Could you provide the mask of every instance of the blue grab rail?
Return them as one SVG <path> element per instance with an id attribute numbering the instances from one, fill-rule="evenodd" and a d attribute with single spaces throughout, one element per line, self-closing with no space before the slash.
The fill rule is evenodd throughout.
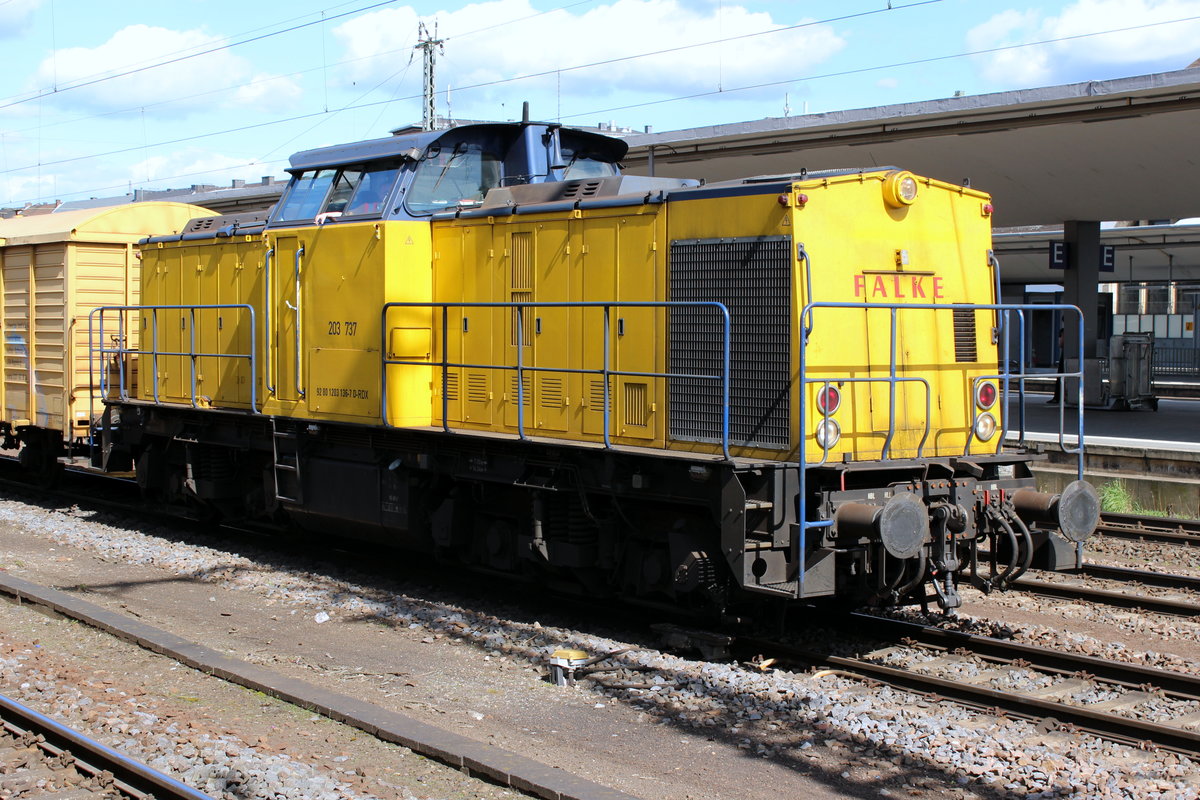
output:
<path id="1" fill-rule="evenodd" d="M 994 374 L 975 376 L 971 382 L 972 416 L 963 455 L 967 455 L 974 437 L 979 410 L 973 400 L 979 382 L 991 379 L 1002 383 L 1002 423 L 996 437 L 997 453 L 1002 448 L 1008 431 L 1008 410 L 1010 382 L 1016 380 L 1018 387 L 1018 444 L 1024 444 L 1026 432 L 1024 406 L 1026 380 L 1052 378 L 1061 381 L 1077 379 L 1078 426 L 1076 448 L 1068 448 L 1065 438 L 1065 389 L 1059 393 L 1059 444 L 1063 451 L 1077 456 L 1077 478 L 1083 480 L 1084 450 L 1083 315 L 1078 307 L 1070 305 L 1038 304 L 958 304 L 809 302 L 799 316 L 807 323 L 800 325 L 799 358 L 799 374 L 801 378 L 801 400 L 799 404 L 798 483 L 798 504 L 799 534 L 797 540 L 798 590 L 803 597 L 807 536 L 809 530 L 831 527 L 834 520 L 808 520 L 807 468 L 827 464 L 830 449 L 824 446 L 821 461 L 809 464 L 805 442 L 808 429 L 806 401 L 808 385 L 860 382 L 887 382 L 889 391 L 889 427 L 880 457 L 884 461 L 891 455 L 891 444 L 895 434 L 896 388 L 899 383 L 918 381 L 924 385 L 926 398 L 925 432 L 918 447 L 918 458 L 929 434 L 930 414 L 930 385 L 922 378 L 898 375 L 897 346 L 898 341 L 897 320 L 901 310 L 926 311 L 996 311 L 999 318 L 996 331 L 1001 348 L 1000 371 Z M 807 350 L 813 327 L 814 311 L 824 308 L 890 312 L 889 376 L 874 378 L 846 378 L 842 376 L 813 377 L 808 374 Z M 1057 311 L 1075 315 L 1078 325 L 1078 371 L 1026 374 L 1024 360 L 1026 328 L 1025 313 L 1033 311 Z M 1012 313 L 1018 316 L 1018 370 L 1014 373 L 1010 368 L 1010 344 L 1008 329 Z M 830 415 L 826 411 L 821 417 L 827 421 Z"/>
<path id="2" fill-rule="evenodd" d="M 107 356 L 113 356 L 119 365 L 118 376 L 118 399 L 130 400 L 127 373 L 130 366 L 130 355 L 150 356 L 154 375 L 153 398 L 155 404 L 161 403 L 158 393 L 158 356 L 189 357 L 191 369 L 191 406 L 197 408 L 197 358 L 227 358 L 248 360 L 250 365 L 250 405 L 252 410 L 257 410 L 257 360 L 255 310 L 251 304 L 203 304 L 190 305 L 103 306 L 93 309 L 89 315 L 88 333 L 89 349 L 89 374 L 91 389 L 91 410 L 94 415 L 96 387 L 99 386 L 102 397 L 108 397 L 110 390 L 108 368 L 103 369 L 97 382 L 96 375 L 96 360 L 103 365 Z M 207 310 L 234 310 L 249 312 L 249 353 L 215 353 L 196 351 L 196 312 Z M 187 311 L 189 315 L 189 347 L 187 351 L 167 351 L 158 349 L 158 311 Z M 151 322 L 151 349 L 126 346 L 126 312 L 149 313 Z M 106 332 L 105 313 L 117 313 L 117 331 L 114 346 L 105 346 Z"/>
<path id="3" fill-rule="evenodd" d="M 721 382 L 721 447 L 723 460 L 730 461 L 730 372 L 731 326 L 729 309 L 722 303 L 713 301 L 646 301 L 612 302 L 589 301 L 585 302 L 390 302 L 383 305 L 381 330 L 383 359 L 381 400 L 384 426 L 388 425 L 387 382 L 389 365 L 440 367 L 442 375 L 442 426 L 444 431 L 451 432 L 447 386 L 449 368 L 463 368 L 500 370 L 516 372 L 518 438 L 526 441 L 524 413 L 524 377 L 526 373 L 537 372 L 598 375 L 603 376 L 604 392 L 603 417 L 603 441 L 606 449 L 611 449 L 611 376 L 709 380 Z M 611 365 L 611 311 L 615 308 L 644 308 L 667 309 L 683 307 L 710 309 L 719 316 L 723 326 L 721 375 L 712 375 L 614 370 Z M 600 309 L 603 313 L 603 365 L 599 370 L 533 366 L 524 365 L 524 318 L 527 310 L 543 308 Z M 516 312 L 516 364 L 481 364 L 449 361 L 447 349 L 450 309 L 511 309 Z M 388 358 L 388 311 L 397 308 L 441 310 L 441 361 Z"/>

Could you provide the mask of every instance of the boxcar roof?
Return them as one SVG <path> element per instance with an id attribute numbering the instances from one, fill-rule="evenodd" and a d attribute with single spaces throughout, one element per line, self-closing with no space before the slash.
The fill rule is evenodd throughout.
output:
<path id="1" fill-rule="evenodd" d="M 148 235 L 179 232 L 193 217 L 212 216 L 213 212 L 200 206 L 171 202 L 149 201 L 101 208 L 17 217 L 0 221 L 0 247 L 61 241 L 136 241 Z"/>

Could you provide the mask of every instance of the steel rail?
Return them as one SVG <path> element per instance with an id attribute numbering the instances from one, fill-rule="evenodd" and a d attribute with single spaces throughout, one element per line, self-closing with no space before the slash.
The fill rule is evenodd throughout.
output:
<path id="1" fill-rule="evenodd" d="M 1200 520 L 1149 516 L 1132 514 L 1103 513 L 1097 532 L 1115 538 L 1134 539 L 1200 546 Z"/>
<path id="2" fill-rule="evenodd" d="M 116 789 L 128 797 L 141 798 L 152 797 L 158 800 L 214 800 L 210 796 L 146 766 L 80 733 L 5 696 L 0 694 L 0 717 L 7 726 L 37 735 L 43 739 L 42 747 L 52 756 L 67 752 L 77 768 L 83 774 L 98 776 L 106 772 L 113 776 Z"/>
<path id="3" fill-rule="evenodd" d="M 1200 591 L 1200 576 L 1181 575 L 1090 563 L 1085 563 L 1081 569 L 1074 573 L 1109 580 L 1138 583 L 1148 586 L 1179 590 Z"/>
<path id="4" fill-rule="evenodd" d="M 1148 743 L 1186 754 L 1200 753 L 1200 731 L 1104 712 L 1045 698 L 926 674 L 908 669 L 878 664 L 861 657 L 835 655 L 767 640 L 740 639 L 738 643 L 762 648 L 764 652 L 792 657 L 809 664 L 830 666 L 902 688 L 928 693 L 983 709 L 998 709 L 1035 719 L 1052 719 L 1108 739 L 1138 745 Z M 1152 685 L 1178 700 L 1200 700 L 1200 677 L 1192 675 L 1125 663 L 913 623 L 858 613 L 850 615 L 856 631 L 891 641 L 909 640 L 944 653 L 962 649 L 1000 665 L 1019 663 L 1037 670 L 1061 676 L 1086 676 L 1101 682 L 1138 690 Z"/>
<path id="5" fill-rule="evenodd" d="M 1045 581 L 1027 577 L 1023 577 L 1013 582 L 1012 587 L 1029 593 L 1042 596 L 1086 601 L 1124 608 L 1134 608 L 1151 612 L 1179 616 L 1200 616 L 1200 604 L 1192 602 L 1097 588 L 1079 585 Z"/>

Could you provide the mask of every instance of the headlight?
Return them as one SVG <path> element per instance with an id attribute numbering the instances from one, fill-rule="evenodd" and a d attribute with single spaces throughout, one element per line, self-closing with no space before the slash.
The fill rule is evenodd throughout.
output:
<path id="1" fill-rule="evenodd" d="M 997 425 L 995 417 L 989 413 L 982 413 L 976 420 L 974 427 L 974 431 L 977 438 L 985 442 L 991 439 L 994 435 L 996 431 Z"/>
<path id="2" fill-rule="evenodd" d="M 828 450 L 835 446 L 840 439 L 840 427 L 836 421 L 830 419 L 823 420 L 816 426 L 815 437 L 818 445 L 823 449 Z"/>
<path id="3" fill-rule="evenodd" d="M 902 208 L 912 204 L 916 199 L 918 192 L 918 183 L 916 178 L 911 172 L 903 171 L 888 173 L 884 180 L 883 189 L 885 203 L 895 208 Z"/>

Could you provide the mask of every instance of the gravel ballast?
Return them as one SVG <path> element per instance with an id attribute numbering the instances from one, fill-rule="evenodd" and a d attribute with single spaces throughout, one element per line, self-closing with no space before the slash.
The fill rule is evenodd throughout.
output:
<path id="1" fill-rule="evenodd" d="M 302 628 L 324 646 L 349 631 L 372 642 L 442 654 L 428 661 L 464 666 L 454 687 L 404 668 L 392 672 L 363 666 L 364 652 L 321 652 L 323 667 L 313 669 L 312 644 L 293 653 L 284 632 L 261 648 L 237 625 L 219 637 L 243 649 L 242 656 L 259 663 L 298 666 L 363 688 L 365 696 L 451 725 L 535 758 L 551 758 L 607 784 L 646 797 L 777 797 L 781 786 L 807 789 L 817 796 L 859 795 L 960 796 L 1199 797 L 1193 761 L 1169 754 L 1147 753 L 1076 734 L 1042 730 L 1033 723 L 978 714 L 957 706 L 831 674 L 795 674 L 686 659 L 584 631 L 502 618 L 404 587 L 387 587 L 260 553 L 180 541 L 178 531 L 138 531 L 96 521 L 88 511 L 49 512 L 14 500 L 0 502 L 0 526 L 29 533 L 72 554 L 44 551 L 50 558 L 78 558 L 76 548 L 114 565 L 166 573 L 193 597 L 211 590 L 209 602 L 224 605 L 231 596 L 280 628 Z M 151 762 L 197 780 L 234 774 L 237 791 L 281 764 L 249 762 L 244 742 L 204 741 L 206 748 L 226 753 L 213 772 L 179 762 L 178 743 L 160 729 L 149 735 L 159 750 L 129 733 Z M 548 653 L 566 644 L 597 654 L 632 648 L 610 660 L 621 669 L 567 690 L 550 688 L 540 677 Z M 530 727 L 530 703 L 488 694 L 493 689 L 503 696 L 526 690 L 547 708 L 534 708 L 547 722 L 545 729 Z M 100 591 L 101 598 L 134 604 L 122 592 Z M 23 567 L 6 548 L 5 566 L 19 575 Z M 672 749 L 649 758 L 645 747 L 668 747 Z M 561 733 L 549 725 L 577 726 Z"/>

